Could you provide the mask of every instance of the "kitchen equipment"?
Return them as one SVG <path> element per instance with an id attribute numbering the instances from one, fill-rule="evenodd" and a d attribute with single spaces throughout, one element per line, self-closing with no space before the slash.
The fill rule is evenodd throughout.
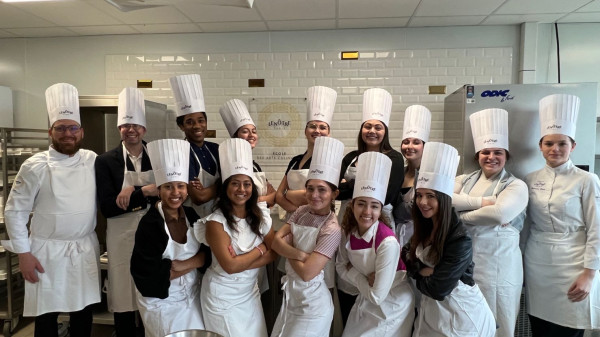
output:
<path id="1" fill-rule="evenodd" d="M 496 85 L 465 85 L 446 97 L 444 104 L 444 142 L 457 148 L 461 157 L 457 174 L 470 173 L 480 168 L 474 158 L 475 153 L 469 120 L 469 116 L 478 111 L 489 108 L 499 108 L 508 111 L 509 143 L 509 150 L 511 159 L 507 161 L 506 166 L 507 170 L 522 179 L 529 173 L 545 166 L 545 161 L 539 149 L 540 129 L 538 104 L 540 99 L 551 94 L 570 94 L 578 96 L 581 100 L 575 138 L 577 145 L 571 156 L 573 163 L 581 168 L 594 172 L 595 159 L 597 99 L 598 83 L 574 83 L 572 84 L 518 84 Z"/>

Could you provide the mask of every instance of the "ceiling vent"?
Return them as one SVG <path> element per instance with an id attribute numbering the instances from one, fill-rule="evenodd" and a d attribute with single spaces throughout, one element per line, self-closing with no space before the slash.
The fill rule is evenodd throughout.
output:
<path id="1" fill-rule="evenodd" d="M 177 2 L 184 1 L 182 0 L 104 0 L 108 3 L 115 7 L 122 12 L 126 12 L 143 9 L 172 5 Z M 254 0 L 197 0 L 194 2 L 207 5 L 229 6 L 249 8 L 252 8 Z"/>

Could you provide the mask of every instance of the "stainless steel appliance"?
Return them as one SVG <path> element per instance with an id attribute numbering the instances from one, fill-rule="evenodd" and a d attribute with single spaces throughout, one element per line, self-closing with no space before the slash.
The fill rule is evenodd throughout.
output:
<path id="1" fill-rule="evenodd" d="M 472 113 L 489 108 L 502 108 L 508 112 L 509 120 L 509 147 L 511 158 L 506 165 L 507 169 L 517 176 L 522 178 L 528 173 L 541 168 L 546 164 L 538 146 L 540 138 L 538 103 L 541 98 L 551 94 L 570 94 L 577 95 L 581 100 L 577 124 L 576 137 L 577 146 L 571 157 L 574 164 L 593 172 L 595 158 L 597 95 L 598 83 L 578 83 L 576 84 L 521 84 L 499 85 L 465 85 L 448 96 L 444 103 L 444 142 L 456 147 L 461 157 L 458 173 L 465 173 L 474 171 L 479 168 L 477 163 L 474 159 L 474 147 L 471 132 L 469 117 Z"/>

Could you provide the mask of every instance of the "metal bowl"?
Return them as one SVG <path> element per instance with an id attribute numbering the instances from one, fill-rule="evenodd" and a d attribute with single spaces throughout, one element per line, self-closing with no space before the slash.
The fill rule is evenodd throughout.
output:
<path id="1" fill-rule="evenodd" d="M 185 331 L 180 331 L 169 334 L 164 337 L 224 337 L 221 335 L 210 331 L 202 330 L 183 330 Z"/>

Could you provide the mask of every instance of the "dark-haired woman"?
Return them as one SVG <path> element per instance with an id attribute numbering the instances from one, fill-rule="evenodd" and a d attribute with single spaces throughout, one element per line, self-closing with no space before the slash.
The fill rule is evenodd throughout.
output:
<path id="1" fill-rule="evenodd" d="M 305 195 L 305 185 L 313 153 L 315 141 L 318 137 L 329 137 L 331 130 L 331 123 L 335 106 L 337 95 L 336 91 L 330 88 L 321 86 L 314 86 L 307 89 L 307 122 L 305 128 L 305 136 L 307 140 L 307 151 L 303 154 L 298 155 L 292 158 L 289 163 L 284 176 L 276 192 L 276 203 L 286 212 L 288 217 L 301 206 L 306 204 Z"/>
<path id="2" fill-rule="evenodd" d="M 334 202 L 338 192 L 336 184 L 339 180 L 339 167 L 343 152 L 343 144 L 338 140 L 328 137 L 320 137 L 315 140 L 315 149 L 306 186 L 306 197 L 308 204 L 299 208 L 276 234 L 273 247 L 280 255 L 287 258 L 285 266 L 286 274 L 282 279 L 284 297 L 280 311 L 275 323 L 271 337 L 328 337 L 333 316 L 333 304 L 331 295 L 324 280 L 324 267 L 334 257 L 340 243 L 341 233 L 334 211 Z"/>
<path id="3" fill-rule="evenodd" d="M 417 181 L 415 201 L 413 207 L 414 233 L 410 241 L 402 250 L 402 258 L 406 265 L 409 276 L 415 279 L 417 289 L 422 293 L 413 336 L 418 337 L 460 337 L 469 336 L 490 337 L 494 336 L 496 327 L 493 315 L 485 299 L 473 279 L 473 268 L 471 239 L 466 229 L 452 208 L 452 193 L 458 161 L 458 152 L 452 147 L 442 143 L 429 142 L 425 145 L 423 158 Z"/>
<path id="4" fill-rule="evenodd" d="M 257 190 L 253 180 L 251 148 L 247 141 L 240 139 L 228 139 L 219 146 L 224 181 L 213 213 L 200 221 L 201 225 L 196 227 L 195 234 L 199 241 L 205 242 L 210 246 L 213 256 L 213 262 L 203 278 L 201 290 L 202 312 L 206 329 L 227 337 L 234 336 L 266 337 L 267 331 L 257 281 L 259 268 L 273 261 L 276 255 L 271 249 L 274 233 L 271 227 L 271 219 L 267 206 L 259 207 Z"/>
<path id="5" fill-rule="evenodd" d="M 355 181 L 357 160 L 360 154 L 370 151 L 383 153 L 392 160 L 392 175 L 388 183 L 383 212 L 389 221 L 393 221 L 392 212 L 392 207 L 396 202 L 404 179 L 403 160 L 402 155 L 390 145 L 388 127 L 392 105 L 392 95 L 384 89 L 376 88 L 365 90 L 363 97 L 363 111 L 361 128 L 357 139 L 358 149 L 350 152 L 343 158 L 341 168 L 342 176 L 340 180 L 338 200 L 342 200 L 342 205 L 338 217 L 338 221 L 342 222 L 346 207 L 352 198 Z M 336 279 L 343 322 L 346 322 L 351 309 L 359 292 L 357 288 L 349 284 L 338 276 Z M 393 222 L 389 225 L 394 228 Z"/>
<path id="6" fill-rule="evenodd" d="M 135 235 L 135 242 L 131 259 L 131 274 L 136 285 L 138 306 L 145 328 L 146 337 L 162 337 L 170 333 L 183 330 L 204 328 L 200 305 L 199 288 L 199 274 L 198 269 L 207 265 L 210 257 L 207 247 L 200 244 L 193 235 L 192 226 L 198 217 L 192 208 L 182 206 L 187 196 L 187 188 L 189 161 L 189 144 L 182 140 L 167 139 L 150 142 L 147 147 L 161 201 L 151 207 L 141 220 Z"/>
<path id="7" fill-rule="evenodd" d="M 194 74 L 176 76 L 169 79 L 172 90 L 175 97 L 177 118 L 176 122 L 181 131 L 185 133 L 185 138 L 190 144 L 189 183 L 190 187 L 189 192 L 191 205 L 201 218 L 211 213 L 213 204 L 218 192 L 219 168 L 218 144 L 206 141 L 207 119 L 200 75 Z"/>
<path id="8" fill-rule="evenodd" d="M 528 310 L 533 336 L 556 337 L 582 337 L 585 329 L 596 329 L 600 328 L 600 260 L 600 181 L 596 175 L 577 168 L 570 160 L 570 154 L 575 148 L 576 125 L 580 99 L 576 96 L 563 94 L 544 97 L 539 103 L 541 131 L 539 147 L 546 162 L 545 167 L 528 175 L 525 180 L 529 188 L 529 202 L 526 225 L 523 234 L 527 237 L 524 260 L 526 293 L 528 298 Z"/>
<path id="9" fill-rule="evenodd" d="M 411 105 L 405 111 L 401 148 L 401 152 L 405 159 L 407 164 L 404 169 L 404 179 L 400 189 L 400 193 L 394 206 L 393 213 L 395 225 L 395 232 L 401 246 L 408 242 L 412 236 L 414 230 L 411 212 L 415 193 L 415 180 L 420 168 L 424 145 L 429 139 L 431 120 L 431 112 L 425 107 L 421 105 Z"/>
<path id="10" fill-rule="evenodd" d="M 496 318 L 496 322 L 499 327 L 496 333 L 496 337 L 513 337 L 519 309 L 523 280 L 522 254 L 519 245 L 520 231 L 523 227 L 528 198 L 528 192 L 525 183 L 508 172 L 504 168 L 509 155 L 508 128 L 508 112 L 501 109 L 487 109 L 471 114 L 470 121 L 477 161 L 481 169 L 456 178 L 452 203 L 473 239 L 474 280 L 480 288 Z"/>
<path id="11" fill-rule="evenodd" d="M 353 199 L 347 208 L 342 225 L 344 234 L 336 260 L 336 269 L 340 277 L 359 289 L 359 296 L 351 311 L 344 330 L 343 337 L 385 337 L 410 336 L 414 318 L 414 296 L 406 276 L 405 267 L 400 258 L 400 247 L 393 231 L 385 222 L 389 221 L 382 215 L 382 210 L 386 189 L 390 174 L 391 160 L 386 156 L 377 152 L 368 152 L 359 156 Z"/>

